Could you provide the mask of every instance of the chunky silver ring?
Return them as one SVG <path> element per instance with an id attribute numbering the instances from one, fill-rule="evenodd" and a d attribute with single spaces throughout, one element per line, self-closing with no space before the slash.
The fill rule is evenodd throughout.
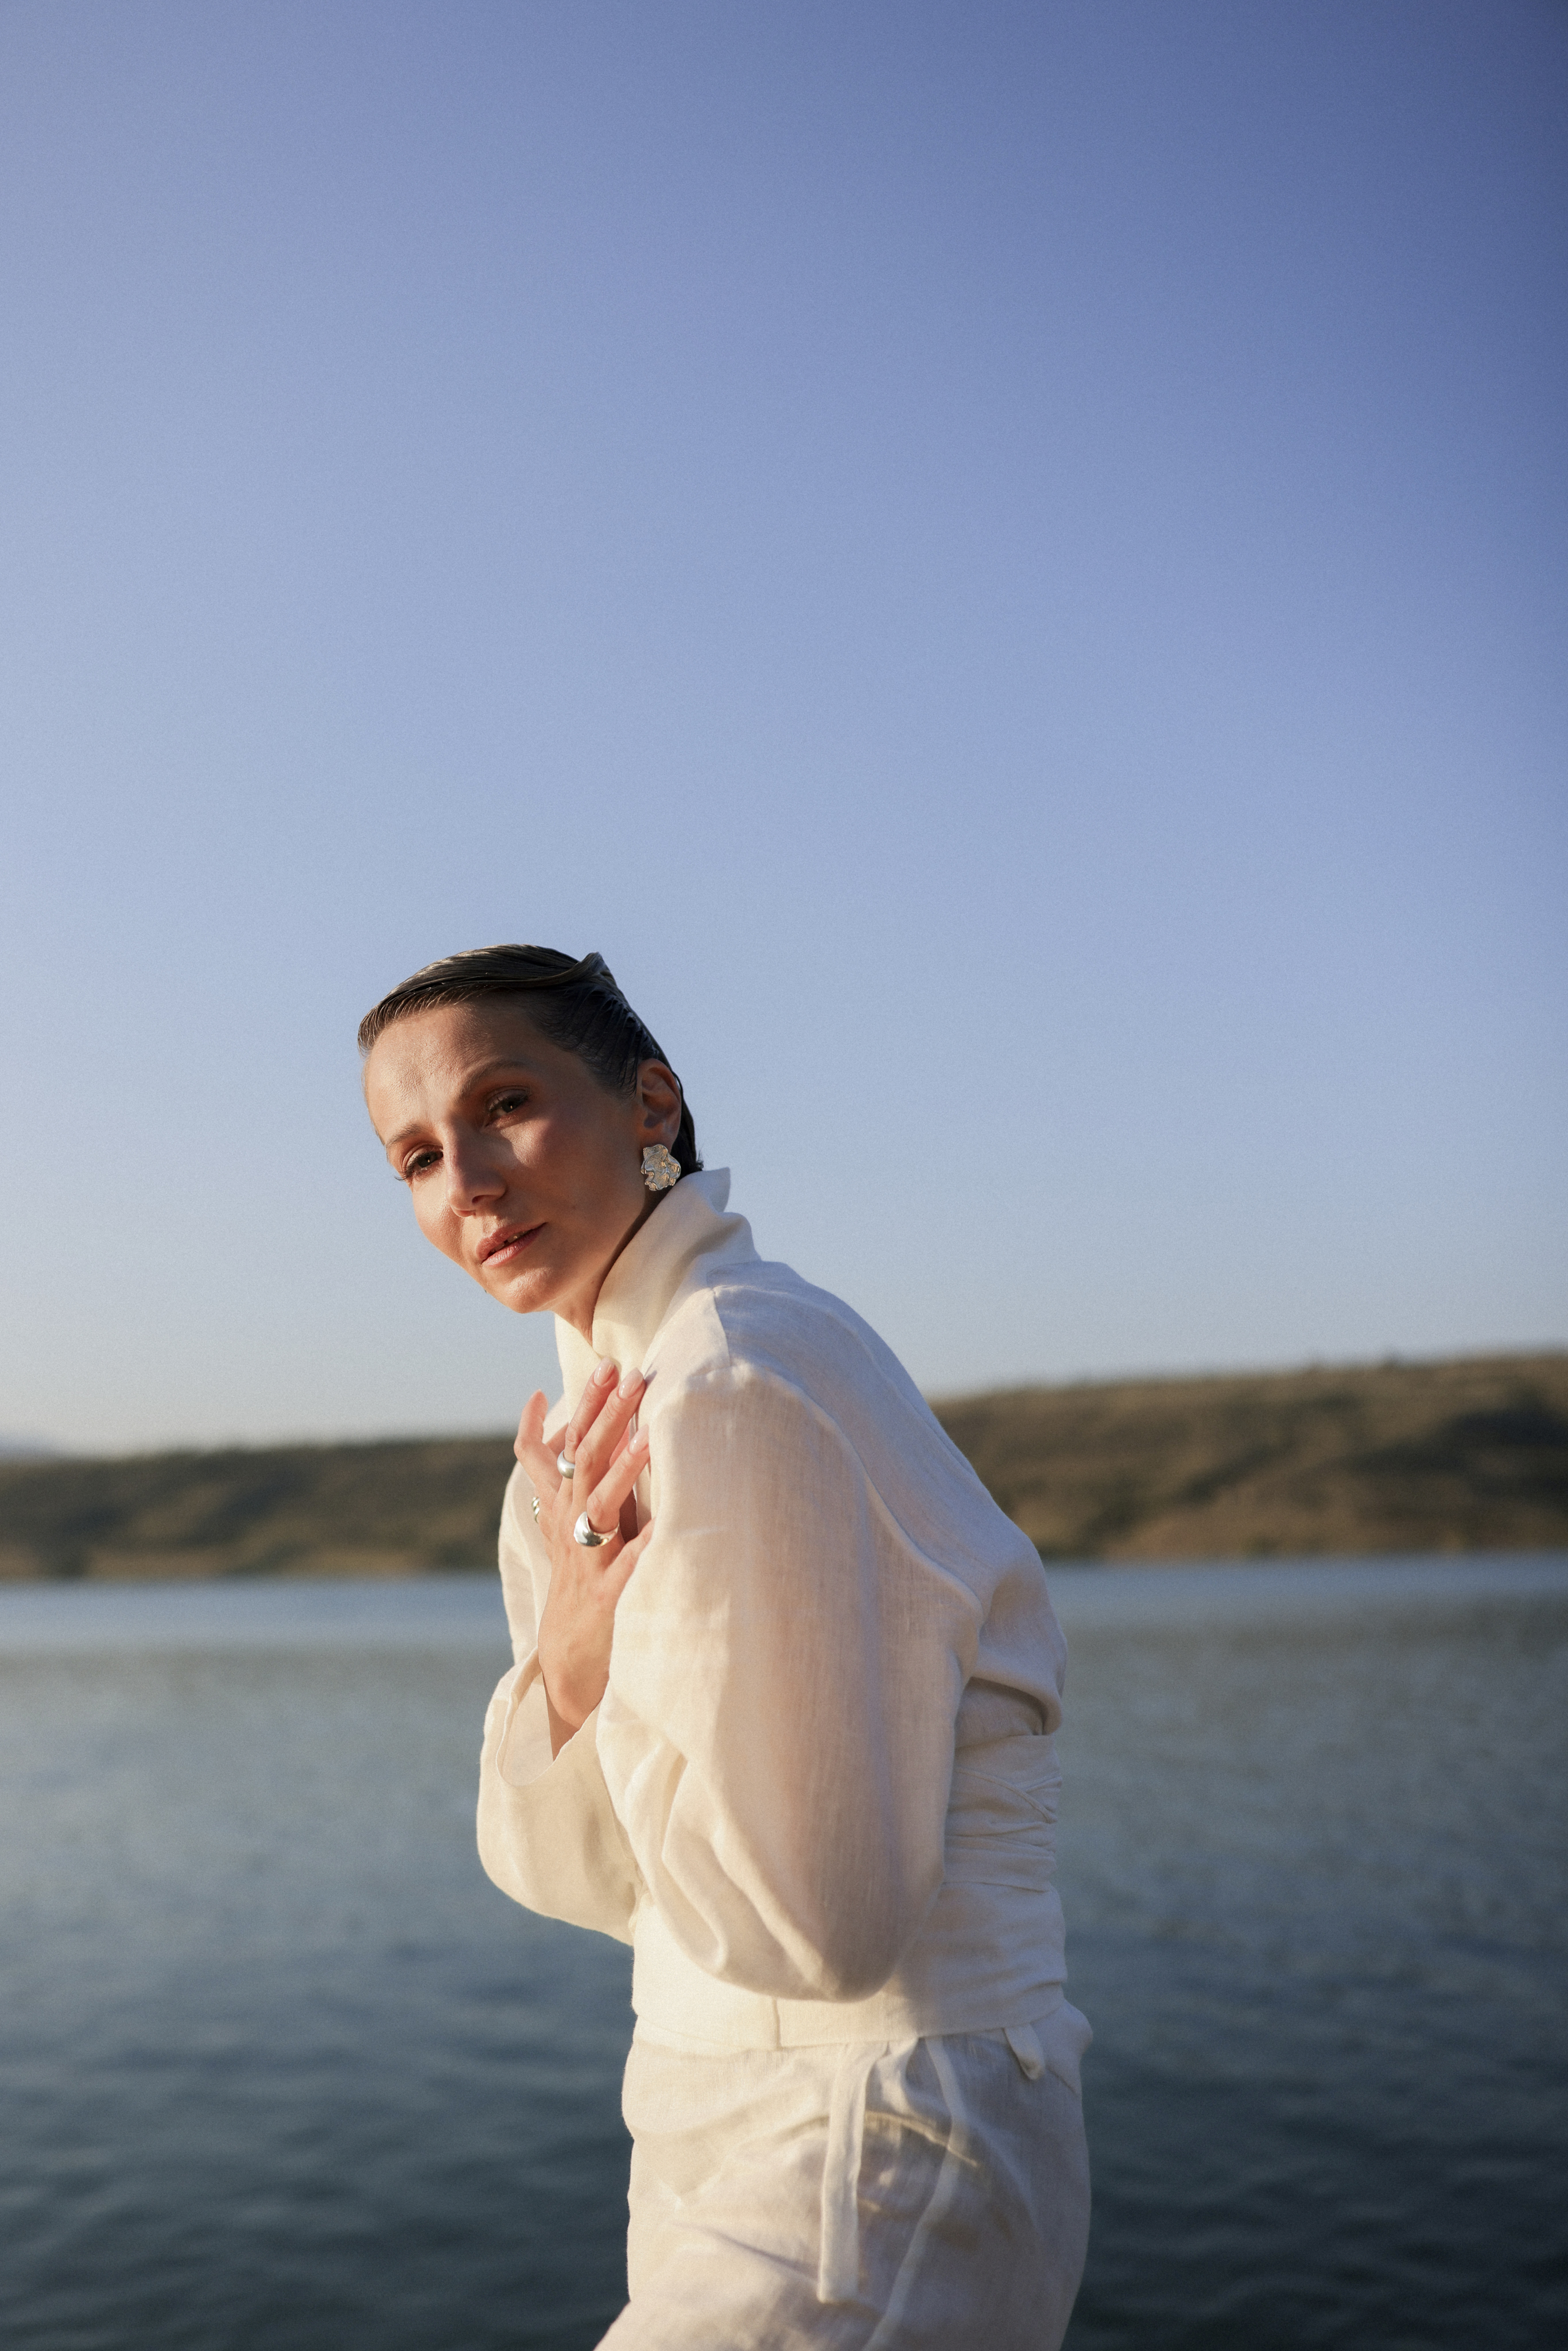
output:
<path id="1" fill-rule="evenodd" d="M 575 1463 L 562 1451 L 558 1454 L 556 1465 L 559 1475 L 565 1479 L 570 1480 L 574 1475 Z"/>
<path id="2" fill-rule="evenodd" d="M 591 1548 L 600 1547 L 614 1539 L 613 1533 L 601 1533 L 591 1528 L 586 1510 L 578 1517 L 573 1528 L 574 1541 L 582 1547 Z"/>

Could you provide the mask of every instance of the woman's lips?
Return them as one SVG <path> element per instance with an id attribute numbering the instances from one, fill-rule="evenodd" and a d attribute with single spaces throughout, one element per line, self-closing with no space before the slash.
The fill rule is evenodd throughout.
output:
<path id="1" fill-rule="evenodd" d="M 481 1243 L 478 1254 L 481 1262 L 486 1269 L 516 1260 L 527 1249 L 543 1228 L 541 1223 L 524 1228 L 509 1228 Z"/>

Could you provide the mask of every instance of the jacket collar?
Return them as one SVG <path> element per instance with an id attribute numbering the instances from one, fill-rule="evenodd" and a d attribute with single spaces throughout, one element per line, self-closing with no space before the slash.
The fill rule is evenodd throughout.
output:
<path id="1" fill-rule="evenodd" d="M 596 1303 L 591 1347 L 568 1323 L 557 1317 L 556 1333 L 568 1410 L 574 1408 L 595 1363 L 608 1355 L 623 1369 L 632 1365 L 647 1368 L 644 1358 L 678 1294 L 700 1265 L 705 1275 L 715 1258 L 727 1263 L 755 1262 L 758 1256 L 747 1219 L 726 1211 L 729 1189 L 729 1170 L 718 1169 L 688 1176 L 660 1198 L 653 1211 L 610 1268 Z"/>

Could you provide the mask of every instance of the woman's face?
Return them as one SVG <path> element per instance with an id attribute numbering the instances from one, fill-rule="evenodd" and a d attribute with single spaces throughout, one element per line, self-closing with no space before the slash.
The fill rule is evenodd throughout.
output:
<path id="1" fill-rule="evenodd" d="M 576 1055 L 548 1041 L 515 998 L 496 998 L 430 1010 L 392 1022 L 373 1046 L 364 1071 L 367 1105 L 391 1166 L 409 1186 L 423 1234 L 496 1298 L 517 1312 L 554 1311 L 591 1339 L 594 1303 L 608 1268 L 655 1203 L 641 1180 L 641 1153 L 647 1144 L 674 1144 L 681 1101 L 672 1071 L 655 1061 L 642 1064 L 636 1092 L 623 1099 L 604 1089 Z"/>

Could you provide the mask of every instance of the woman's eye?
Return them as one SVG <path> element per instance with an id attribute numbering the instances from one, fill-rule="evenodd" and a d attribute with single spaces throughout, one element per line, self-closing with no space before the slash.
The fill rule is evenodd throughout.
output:
<path id="1" fill-rule="evenodd" d="M 411 1181 L 437 1164 L 440 1154 L 432 1150 L 413 1153 L 397 1172 L 403 1181 Z"/>
<path id="2" fill-rule="evenodd" d="M 489 1106 L 492 1116 L 504 1115 L 524 1106 L 528 1099 L 526 1093 L 519 1092 L 509 1092 L 493 1098 Z"/>

